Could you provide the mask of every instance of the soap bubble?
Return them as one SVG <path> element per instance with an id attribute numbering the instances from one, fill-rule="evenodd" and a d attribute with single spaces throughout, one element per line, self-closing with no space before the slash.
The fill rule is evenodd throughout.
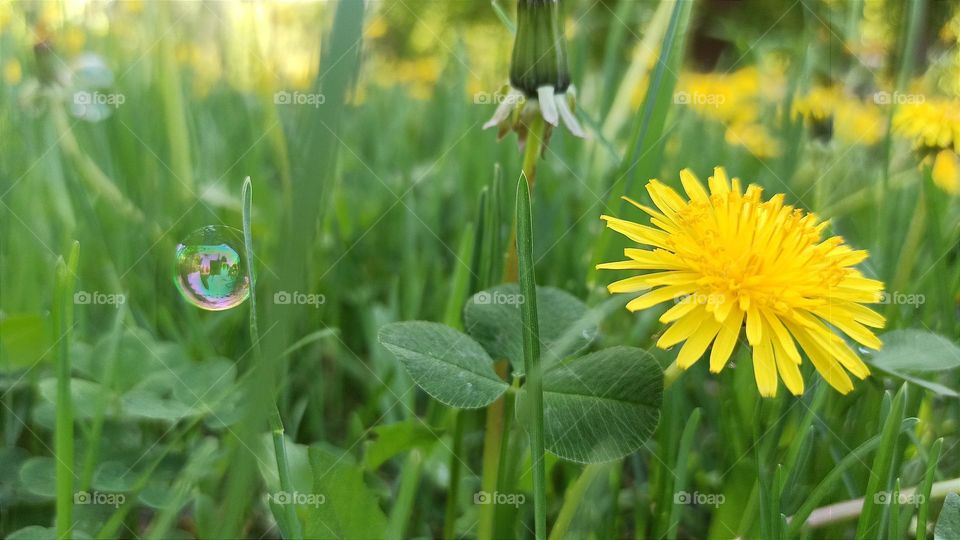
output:
<path id="1" fill-rule="evenodd" d="M 193 232 L 177 246 L 174 282 L 184 298 L 194 305 L 205 310 L 220 311 L 232 308 L 244 302 L 250 294 L 250 281 L 247 264 L 241 254 L 243 250 L 242 234 L 237 229 L 221 226 L 207 226 Z"/>

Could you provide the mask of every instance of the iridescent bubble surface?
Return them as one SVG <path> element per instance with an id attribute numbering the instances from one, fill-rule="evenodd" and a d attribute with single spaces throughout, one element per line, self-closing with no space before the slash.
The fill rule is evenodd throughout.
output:
<path id="1" fill-rule="evenodd" d="M 250 282 L 247 263 L 241 255 L 243 251 L 242 233 L 236 229 L 220 226 L 207 226 L 193 232 L 177 246 L 174 281 L 182 296 L 193 305 L 206 310 L 220 311 L 232 308 L 244 302 L 250 294 Z"/>

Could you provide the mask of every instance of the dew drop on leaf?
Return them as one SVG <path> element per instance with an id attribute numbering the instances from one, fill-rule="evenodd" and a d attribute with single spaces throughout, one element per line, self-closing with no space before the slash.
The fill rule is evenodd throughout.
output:
<path id="1" fill-rule="evenodd" d="M 242 235 L 237 229 L 221 226 L 206 226 L 191 233 L 187 238 L 177 245 L 174 282 L 183 297 L 192 304 L 205 310 L 220 311 L 232 308 L 242 303 L 248 298 L 250 281 L 246 262 L 241 255 L 243 251 Z"/>

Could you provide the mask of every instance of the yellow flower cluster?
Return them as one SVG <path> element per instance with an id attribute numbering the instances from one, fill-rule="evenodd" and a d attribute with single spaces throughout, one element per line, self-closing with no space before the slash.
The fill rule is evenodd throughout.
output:
<path id="1" fill-rule="evenodd" d="M 761 158 L 774 157 L 780 154 L 780 144 L 767 130 L 760 121 L 762 109 L 768 101 L 775 101 L 781 97 L 783 90 L 782 74 L 775 70 L 771 72 L 751 66 L 729 73 L 704 73 L 686 72 L 681 74 L 678 83 L 678 91 L 674 100 L 678 105 L 687 105 L 703 117 L 720 122 L 726 127 L 725 140 L 730 144 L 743 147 L 752 154 Z"/>
<path id="2" fill-rule="evenodd" d="M 899 107 L 893 121 L 894 132 L 913 143 L 914 148 L 922 155 L 926 164 L 932 159 L 932 176 L 936 184 L 947 192 L 953 194 L 960 194 L 960 116 L 960 100 L 952 100 L 944 98 L 927 98 L 922 101 L 903 105 Z"/>

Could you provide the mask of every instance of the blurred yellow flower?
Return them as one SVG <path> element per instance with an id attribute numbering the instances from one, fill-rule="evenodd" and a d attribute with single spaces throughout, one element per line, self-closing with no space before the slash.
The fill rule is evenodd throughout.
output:
<path id="1" fill-rule="evenodd" d="M 781 151 L 778 140 L 766 130 L 764 126 L 758 123 L 738 122 L 727 127 L 724 137 L 728 144 L 743 147 L 751 154 L 759 158 L 769 158 L 779 156 Z"/>
<path id="2" fill-rule="evenodd" d="M 74 27 L 70 27 L 65 31 L 63 39 L 64 48 L 68 55 L 73 56 L 80 53 L 86 43 L 86 35 L 80 28 Z"/>
<path id="3" fill-rule="evenodd" d="M 18 60 L 13 59 L 6 62 L 3 69 L 3 78 L 6 83 L 12 85 L 19 83 L 22 79 L 22 68 Z"/>
<path id="4" fill-rule="evenodd" d="M 886 132 L 886 118 L 877 105 L 852 99 L 841 101 L 838 105 L 835 115 L 834 131 L 838 140 L 850 144 L 863 144 L 871 146 L 881 141 Z"/>
<path id="5" fill-rule="evenodd" d="M 960 100 L 952 100 L 928 97 L 922 101 L 901 105 L 898 109 L 893 121 L 894 132 L 913 142 L 914 148 L 921 150 L 952 149 L 956 152 L 960 152 Z"/>
<path id="6" fill-rule="evenodd" d="M 678 85 L 679 89 L 674 100 L 678 105 L 688 105 L 700 115 L 727 123 L 740 122 L 752 122 L 759 117 L 758 93 L 761 86 L 760 71 L 755 67 L 751 66 L 732 73 L 702 73 L 686 72 L 681 75 Z"/>
<path id="7" fill-rule="evenodd" d="M 949 193 L 955 195 L 960 193 L 960 158 L 954 151 L 944 149 L 938 152 L 934 160 L 932 171 L 932 177 L 934 181 L 940 188 Z"/>
<path id="8" fill-rule="evenodd" d="M 611 294 L 649 291 L 627 303 L 629 311 L 643 310 L 664 302 L 676 302 L 659 319 L 670 326 L 659 338 L 656 345 L 665 349 L 684 342 L 675 361 L 680 369 L 687 369 L 699 360 L 711 346 L 709 371 L 719 373 L 731 356 L 743 329 L 752 349 L 755 378 L 761 396 L 776 396 L 779 377 L 791 393 L 801 395 L 805 386 L 800 370 L 801 348 L 823 378 L 844 395 L 854 388 L 848 372 L 863 380 L 871 371 L 837 332 L 841 332 L 867 348 L 878 349 L 883 345 L 870 328 L 883 328 L 885 319 L 862 304 L 879 302 L 884 284 L 864 276 L 853 266 L 867 259 L 867 251 L 853 251 L 840 236 L 821 237 L 829 223 L 784 203 L 782 193 L 763 201 L 761 188 L 751 184 L 744 193 L 739 179 L 729 180 L 723 167 L 717 167 L 708 181 L 709 193 L 689 169 L 680 172 L 680 179 L 689 200 L 658 180 L 651 180 L 646 188 L 656 208 L 629 201 L 650 216 L 653 227 L 603 215 L 608 227 L 651 249 L 627 248 L 624 253 L 628 260 L 597 265 L 601 269 L 647 271 L 640 275 L 616 281 L 607 287 Z"/>
<path id="9" fill-rule="evenodd" d="M 862 144 L 870 146 L 880 141 L 884 137 L 886 120 L 878 105 L 874 102 L 865 102 L 856 97 L 845 94 L 840 87 L 832 87 L 816 86 L 804 95 L 794 100 L 792 110 L 793 114 L 802 117 L 819 129 L 825 129 L 839 140 L 848 144 Z"/>
<path id="10" fill-rule="evenodd" d="M 815 86 L 803 96 L 796 98 L 793 102 L 793 106 L 792 111 L 795 116 L 801 116 L 804 118 L 819 121 L 829 120 L 833 115 L 838 103 L 841 98 L 841 90 L 836 87 L 831 87 Z"/>

